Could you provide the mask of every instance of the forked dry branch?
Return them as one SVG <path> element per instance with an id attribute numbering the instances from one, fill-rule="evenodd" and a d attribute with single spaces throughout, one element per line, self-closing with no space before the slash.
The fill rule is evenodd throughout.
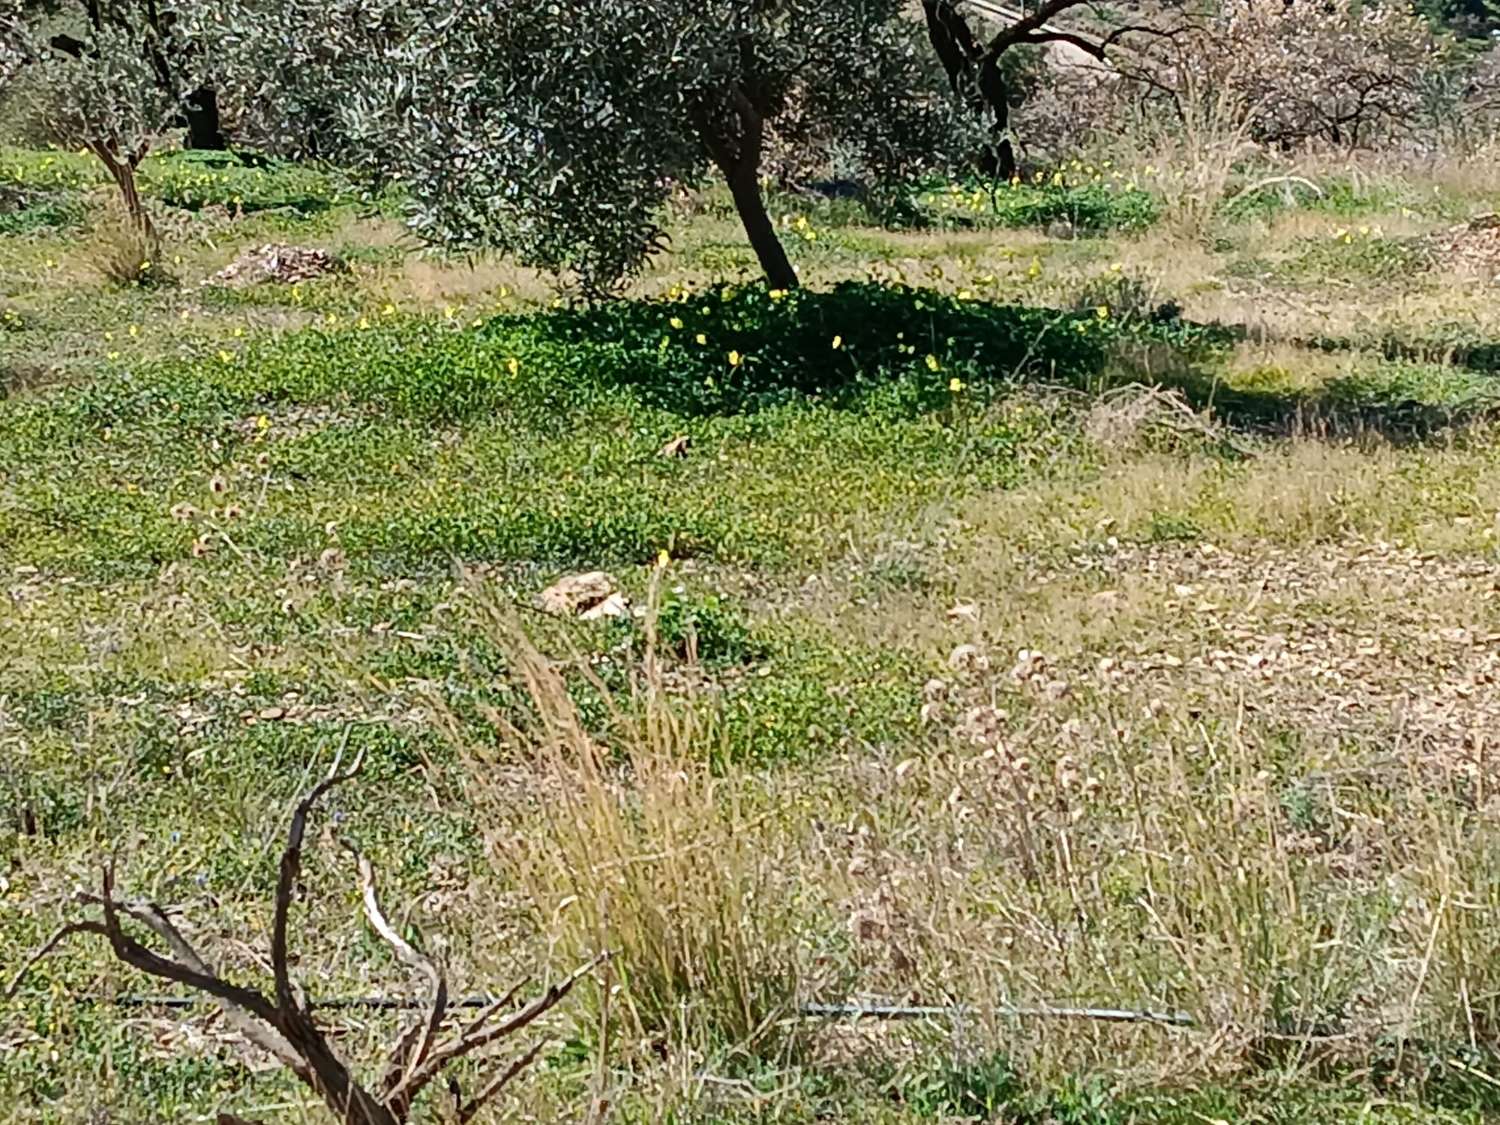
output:
<path id="1" fill-rule="evenodd" d="M 234 1029 L 294 1073 L 344 1125 L 399 1125 L 409 1120 L 417 1098 L 451 1064 L 518 1035 L 556 1006 L 606 955 L 602 955 L 549 987 L 518 1009 L 514 1006 L 526 983 L 522 982 L 458 1027 L 444 1030 L 452 1011 L 443 968 L 404 939 L 388 919 L 379 902 L 373 865 L 347 841 L 340 841 L 356 860 L 364 911 L 370 925 L 402 962 L 425 976 L 431 996 L 425 1013 L 398 1036 L 374 1089 L 361 1086 L 349 1061 L 337 1052 L 315 1020 L 307 997 L 294 985 L 289 971 L 288 936 L 291 907 L 300 875 L 303 843 L 308 821 L 318 802 L 333 788 L 358 776 L 363 763 L 362 753 L 342 772 L 342 752 L 326 777 L 299 801 L 293 812 L 279 868 L 271 946 L 274 994 L 234 984 L 218 974 L 172 921 L 168 911 L 155 903 L 116 898 L 113 865 L 104 866 L 100 892 L 78 891 L 76 902 L 99 910 L 102 916 L 75 920 L 60 927 L 22 966 L 7 991 L 14 994 L 32 967 L 75 934 L 104 936 L 117 959 L 154 977 L 183 985 L 216 999 Z M 469 1122 L 539 1055 L 544 1041 L 539 1039 L 493 1072 L 468 1099 L 451 1083 L 456 1121 Z M 127 919 L 151 932 L 170 953 L 165 956 L 125 932 Z M 243 1121 L 224 1113 L 220 1123 Z"/>

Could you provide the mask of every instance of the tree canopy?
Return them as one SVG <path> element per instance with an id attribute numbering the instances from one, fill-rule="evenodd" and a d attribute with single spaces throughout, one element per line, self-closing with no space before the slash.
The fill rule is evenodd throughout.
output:
<path id="1" fill-rule="evenodd" d="M 244 103 L 277 89 L 268 108 L 287 147 L 316 137 L 339 161 L 405 187 L 416 232 L 452 248 L 501 248 L 534 265 L 569 272 L 586 291 L 601 292 L 631 275 L 662 242 L 662 206 L 676 188 L 722 175 L 769 281 L 784 288 L 797 282 L 760 195 L 761 162 L 770 132 L 795 145 L 834 138 L 856 151 L 876 180 L 895 180 L 943 162 L 968 142 L 954 115 L 954 100 L 902 0 L 469 0 L 454 4 L 414 0 L 235 0 L 232 16 L 212 16 L 229 46 L 222 56 Z M 317 105 L 330 114 L 320 130 L 308 129 L 307 112 Z"/>

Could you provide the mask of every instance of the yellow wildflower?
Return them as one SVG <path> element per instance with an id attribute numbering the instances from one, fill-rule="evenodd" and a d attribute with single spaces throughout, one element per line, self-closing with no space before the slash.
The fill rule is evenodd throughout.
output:
<path id="1" fill-rule="evenodd" d="M 707 336 L 703 333 L 698 333 L 695 337 L 695 342 L 701 346 L 706 346 L 707 342 Z"/>
<path id="2" fill-rule="evenodd" d="M 680 330 L 684 327 L 684 323 L 680 317 L 674 316 L 669 321 L 669 326 L 676 330 Z"/>
<path id="3" fill-rule="evenodd" d="M 832 350 L 840 350 L 843 345 L 843 341 L 842 336 L 836 334 L 832 339 L 831 344 Z"/>
<path id="4" fill-rule="evenodd" d="M 728 362 L 731 367 L 737 367 L 741 365 L 743 358 L 737 350 L 730 350 L 728 354 Z"/>
<path id="5" fill-rule="evenodd" d="M 949 379 L 949 392 L 955 394 L 959 394 L 965 389 L 966 385 L 961 379 L 955 376 Z"/>
<path id="6" fill-rule="evenodd" d="M 930 371 L 937 372 L 941 370 L 941 363 L 935 355 L 929 353 L 925 358 L 926 365 Z"/>

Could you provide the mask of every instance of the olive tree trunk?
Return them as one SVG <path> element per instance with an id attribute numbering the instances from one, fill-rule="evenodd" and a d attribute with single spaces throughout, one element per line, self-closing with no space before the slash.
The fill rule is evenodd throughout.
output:
<path id="1" fill-rule="evenodd" d="M 228 146 L 221 129 L 221 119 L 215 90 L 208 87 L 202 87 L 192 92 L 185 100 L 183 108 L 187 129 L 187 135 L 184 143 L 186 148 L 219 151 L 225 150 Z"/>
<path id="2" fill-rule="evenodd" d="M 749 242 L 769 285 L 780 290 L 799 287 L 799 279 L 766 209 L 760 181 L 760 168 L 764 142 L 765 118 L 742 90 L 733 92 L 734 116 L 739 125 L 737 137 L 726 137 L 722 130 L 715 129 L 707 117 L 700 117 L 698 127 L 706 148 L 725 178 Z"/>

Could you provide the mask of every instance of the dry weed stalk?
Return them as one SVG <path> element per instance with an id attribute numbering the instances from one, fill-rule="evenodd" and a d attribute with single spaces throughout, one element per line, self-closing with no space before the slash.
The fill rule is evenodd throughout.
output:
<path id="1" fill-rule="evenodd" d="M 389 1052 L 384 1070 L 374 1089 L 365 1089 L 314 1019 L 309 1002 L 290 978 L 288 931 L 291 905 L 300 876 L 303 841 L 309 817 L 324 794 L 359 775 L 363 754 L 341 773 L 342 752 L 326 777 L 296 804 L 280 862 L 270 954 L 274 983 L 274 994 L 230 983 L 215 971 L 174 923 L 166 909 L 153 903 L 116 898 L 113 867 L 105 865 L 100 892 L 79 891 L 75 900 L 102 912 L 102 919 L 89 918 L 64 924 L 26 961 L 8 989 L 13 995 L 30 969 L 74 934 L 104 936 L 118 960 L 154 977 L 180 984 L 214 998 L 235 1030 L 295 1074 L 344 1125 L 400 1125 L 410 1120 L 416 1100 L 451 1064 L 518 1035 L 553 1008 L 600 962 L 598 957 L 557 982 L 519 1009 L 511 1010 L 525 983 L 519 984 L 445 1037 L 443 1028 L 451 1013 L 446 977 L 439 965 L 402 938 L 379 905 L 373 866 L 347 841 L 340 841 L 356 860 L 365 914 L 371 926 L 402 962 L 426 976 L 431 993 L 427 1014 L 404 1029 Z M 496 1072 L 467 1100 L 451 1082 L 457 1122 L 469 1122 L 539 1056 L 544 1040 L 538 1040 Z M 170 951 L 165 956 L 125 932 L 127 918 L 152 932 Z M 242 1121 L 230 1114 L 220 1114 L 220 1125 Z"/>
<path id="2" fill-rule="evenodd" d="M 613 969 L 621 982 L 614 1008 L 636 1039 L 675 1047 L 745 1049 L 764 1054 L 790 1050 L 800 1033 L 793 1019 L 803 991 L 797 963 L 797 936 L 780 876 L 785 867 L 762 817 L 743 805 L 743 780 L 734 770 L 709 767 L 715 732 L 691 697 L 669 692 L 651 640 L 629 700 L 617 698 L 581 659 L 573 663 L 608 711 L 607 731 L 597 740 L 580 715 L 564 674 L 500 611 L 491 623 L 531 709 L 525 728 L 494 715 L 505 742 L 541 770 L 548 798 L 536 812 L 546 819 L 544 832 L 518 820 L 514 801 L 491 781 L 493 768 L 471 769 L 474 799 L 495 825 L 529 842 L 523 849 L 498 840 L 495 850 L 509 879 L 529 891 L 541 922 L 554 932 L 566 959 L 602 944 L 614 952 Z"/>
<path id="3" fill-rule="evenodd" d="M 105 281 L 122 286 L 145 286 L 169 280 L 160 263 L 162 245 L 161 236 L 152 223 L 138 220 L 117 204 L 110 203 L 93 226 L 86 248 L 90 264 Z"/>

